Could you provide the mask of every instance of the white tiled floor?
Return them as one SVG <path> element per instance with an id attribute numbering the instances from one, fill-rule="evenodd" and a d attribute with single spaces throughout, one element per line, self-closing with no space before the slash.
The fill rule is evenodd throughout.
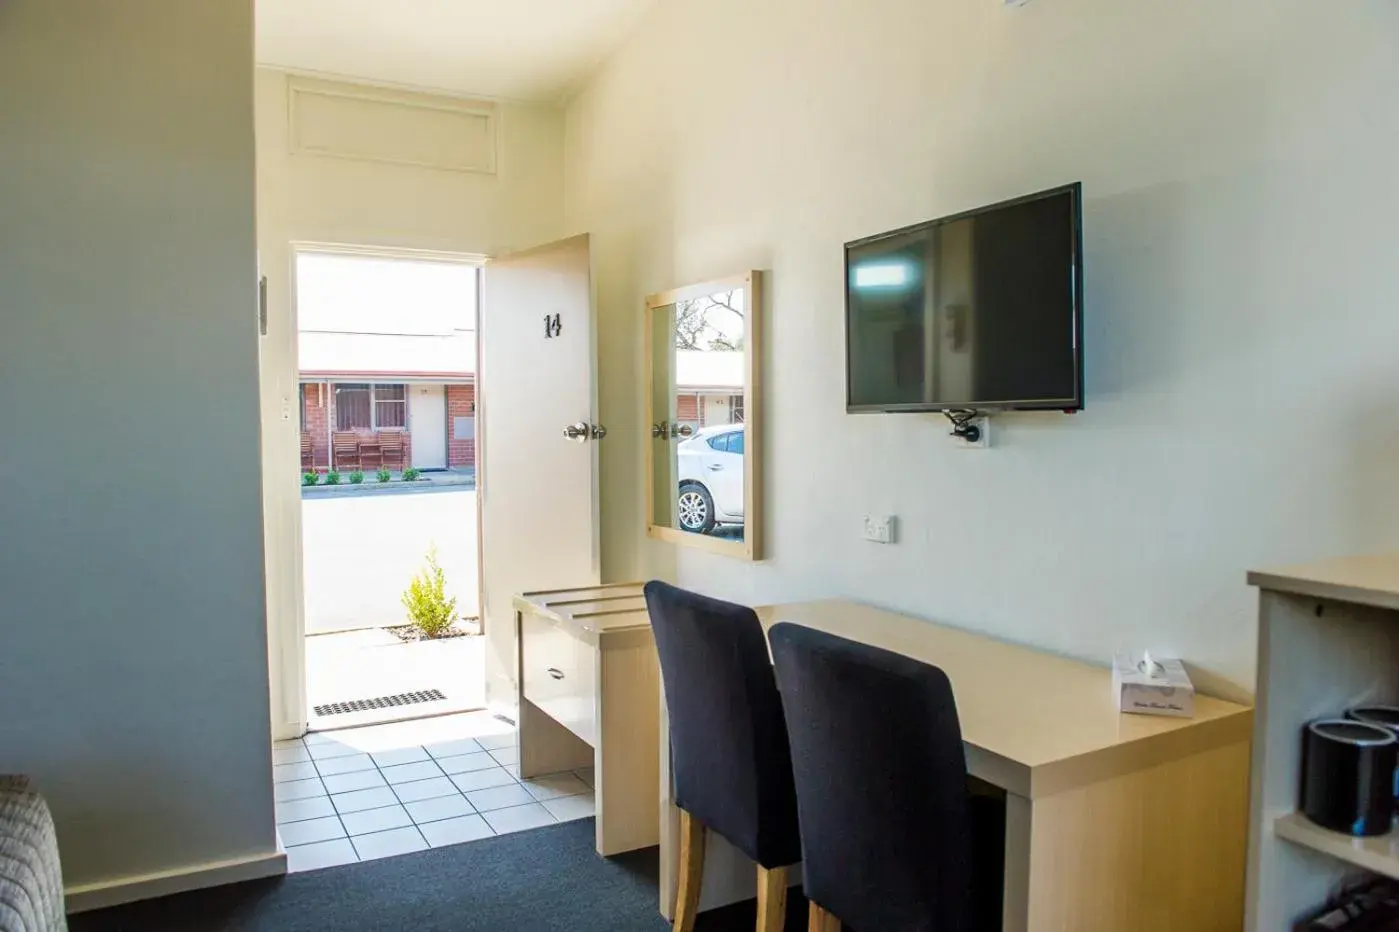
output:
<path id="1" fill-rule="evenodd" d="M 592 816 L 594 812 L 591 769 L 519 781 L 516 734 L 511 727 L 482 711 L 395 724 L 312 734 L 302 740 L 276 743 L 274 753 L 278 828 L 287 851 L 290 871 L 309 870 L 406 853 Z"/>

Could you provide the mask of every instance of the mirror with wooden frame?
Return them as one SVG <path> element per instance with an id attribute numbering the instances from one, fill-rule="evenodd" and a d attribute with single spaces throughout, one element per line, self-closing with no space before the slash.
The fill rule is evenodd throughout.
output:
<path id="1" fill-rule="evenodd" d="M 761 560 L 761 453 L 762 449 L 760 384 L 762 283 L 760 272 L 751 272 L 649 296 L 645 307 L 647 464 L 648 536 L 750 560 Z"/>

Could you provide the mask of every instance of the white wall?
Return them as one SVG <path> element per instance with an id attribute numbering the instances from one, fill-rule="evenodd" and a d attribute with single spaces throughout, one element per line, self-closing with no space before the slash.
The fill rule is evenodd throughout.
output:
<path id="1" fill-rule="evenodd" d="M 990 0 L 674 0 L 659 7 L 568 110 L 567 224 L 594 232 L 601 273 L 605 498 L 604 570 L 613 579 L 676 568 L 679 582 L 743 601 L 845 594 L 1100 661 L 1119 643 L 1181 655 L 1247 690 L 1254 684 L 1254 600 L 1243 575 L 1253 565 L 1399 546 L 1399 313 L 1399 119 L 1399 6 L 1382 2 L 1316 3 L 1311 0 L 1035 0 L 1021 8 Z M 996 418 L 989 452 L 957 451 L 938 417 L 844 414 L 841 244 L 850 239 L 1073 180 L 1085 183 L 1087 411 Z M 750 267 L 771 268 L 768 479 L 770 561 L 752 566 L 644 540 L 641 461 L 640 405 L 642 295 Z M 857 539 L 864 511 L 898 514 L 903 541 L 889 548 Z"/>
<path id="2" fill-rule="evenodd" d="M 252 4 L 191 4 L 184 0 L 11 0 L 0 9 L 0 362 L 0 647 L 0 772 L 31 772 L 49 797 L 57 822 L 69 889 L 212 862 L 276 855 L 268 719 L 258 424 L 252 111 Z"/>
<path id="3" fill-rule="evenodd" d="M 497 101 L 496 173 L 483 174 L 293 153 L 288 136 L 288 75 L 260 68 L 256 74 L 258 242 L 262 270 L 268 279 L 270 334 L 262 341 L 264 441 L 264 465 L 271 480 L 266 489 L 268 613 L 275 635 L 272 642 L 274 729 L 283 736 L 299 732 L 303 701 L 291 686 L 299 656 L 301 553 L 298 420 L 296 416 L 295 331 L 291 303 L 292 242 L 314 242 L 492 256 L 560 238 L 563 226 L 563 112 L 555 107 Z"/>

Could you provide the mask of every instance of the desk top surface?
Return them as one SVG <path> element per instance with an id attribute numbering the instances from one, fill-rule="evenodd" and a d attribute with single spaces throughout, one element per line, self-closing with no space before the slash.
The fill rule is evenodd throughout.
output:
<path id="1" fill-rule="evenodd" d="M 1248 575 L 1249 583 L 1260 588 L 1399 610 L 1399 553 L 1346 557 L 1293 566 L 1252 571 Z"/>
<path id="2" fill-rule="evenodd" d="M 1131 768 L 1131 763 L 1249 737 L 1252 715 L 1249 707 L 1197 694 L 1193 719 L 1118 713 L 1113 701 L 1110 670 L 983 635 L 848 601 L 834 600 L 764 606 L 756 609 L 765 627 L 788 620 L 940 666 L 952 682 L 971 772 L 1025 795 L 1051 792 L 1084 780 L 1087 770 Z M 972 749 L 991 755 L 990 763 L 971 759 Z"/>
<path id="3" fill-rule="evenodd" d="M 1253 710 L 1246 706 L 1197 694 L 1193 719 L 1123 714 L 1115 710 L 1109 669 L 922 619 L 842 599 L 759 606 L 756 610 L 765 628 L 780 621 L 799 623 L 927 662 L 942 668 L 952 681 L 971 773 L 1023 796 L 1036 796 L 1056 792 L 1107 774 L 1140 768 L 1154 762 L 1250 737 Z M 516 595 L 515 610 L 536 614 L 595 636 L 650 626 L 640 584 L 629 583 Z"/>

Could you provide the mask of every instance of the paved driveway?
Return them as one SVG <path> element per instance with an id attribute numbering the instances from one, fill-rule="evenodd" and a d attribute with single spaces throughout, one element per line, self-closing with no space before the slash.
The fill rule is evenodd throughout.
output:
<path id="1" fill-rule="evenodd" d="M 407 619 L 399 598 L 415 573 L 423 566 L 429 547 L 436 543 L 440 565 L 445 569 L 448 594 L 457 598 L 459 614 L 469 617 L 478 615 L 476 493 L 473 487 L 407 489 L 339 496 L 303 498 L 303 558 L 307 634 L 346 629 L 401 624 Z"/>

